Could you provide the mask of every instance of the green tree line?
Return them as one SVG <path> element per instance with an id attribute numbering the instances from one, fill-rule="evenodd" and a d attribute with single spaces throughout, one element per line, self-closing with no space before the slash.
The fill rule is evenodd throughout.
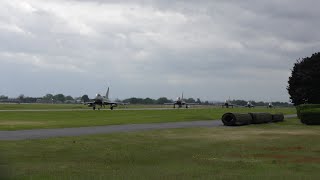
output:
<path id="1" fill-rule="evenodd" d="M 27 97 L 22 94 L 17 97 L 14 102 L 27 103 L 37 103 L 35 102 L 42 103 L 80 103 L 93 101 L 95 99 L 90 99 L 88 95 L 84 95 L 80 97 L 73 97 L 69 95 L 65 95 L 60 93 L 55 95 L 51 94 L 46 94 L 45 96 L 41 97 Z M 150 97 L 144 98 L 132 97 L 123 100 L 117 99 L 114 101 L 119 102 L 120 102 L 132 104 L 159 104 L 172 103 L 175 101 L 174 100 L 166 98 L 167 97 L 161 97 L 157 99 L 149 98 Z M 196 103 L 205 105 L 214 104 L 218 104 L 216 103 L 209 103 L 209 101 L 201 101 L 200 98 L 187 98 L 183 100 L 187 102 L 188 103 Z M 230 103 L 242 106 L 246 105 L 248 101 L 244 100 L 231 100 Z M 250 101 L 253 105 L 258 106 L 267 106 L 269 102 L 257 101 Z M 276 106 L 289 106 L 289 103 L 285 102 L 271 102 Z M 0 95 L 0 101 L 4 102 L 5 101 L 9 99 L 8 96 L 2 95 Z"/>

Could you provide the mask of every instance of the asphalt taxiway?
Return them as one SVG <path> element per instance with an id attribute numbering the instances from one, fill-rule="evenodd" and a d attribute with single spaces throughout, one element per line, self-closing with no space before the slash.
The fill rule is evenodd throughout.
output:
<path id="1" fill-rule="evenodd" d="M 200 121 L 177 122 L 161 123 L 137 124 L 115 125 L 102 126 L 88 127 L 70 128 L 48 129 L 38 129 L 28 130 L 6 131 L 0 131 L 0 140 L 15 140 L 36 139 L 42 139 L 54 137 L 80 136 L 82 135 L 105 134 L 119 132 L 143 131 L 149 130 L 164 129 L 184 128 L 201 127 L 222 127 L 223 123 L 219 120 L 204 120 Z M 286 115 L 285 118 L 291 118 L 296 117 L 296 115 Z"/>
<path id="2" fill-rule="evenodd" d="M 81 135 L 104 134 L 112 133 L 117 132 L 123 132 L 140 131 L 144 130 L 167 129 L 179 128 L 202 127 L 212 127 L 223 126 L 222 121 L 209 120 L 207 121 L 201 121 L 181 122 L 161 123 L 139 124 L 114 125 L 103 126 L 87 127 L 71 128 L 49 129 L 40 129 L 28 130 L 6 131 L 0 131 L 0 140 L 13 140 L 34 139 L 41 139 L 53 137 L 79 136 Z"/>

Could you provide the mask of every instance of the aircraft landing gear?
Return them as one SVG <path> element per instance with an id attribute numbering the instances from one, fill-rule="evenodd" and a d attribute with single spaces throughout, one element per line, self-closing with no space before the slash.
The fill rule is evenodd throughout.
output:
<path id="1" fill-rule="evenodd" d="M 113 110 L 114 107 L 112 106 L 110 106 L 110 110 Z"/>
<path id="2" fill-rule="evenodd" d="M 97 107 L 93 106 L 93 110 L 97 109 L 95 108 Z"/>

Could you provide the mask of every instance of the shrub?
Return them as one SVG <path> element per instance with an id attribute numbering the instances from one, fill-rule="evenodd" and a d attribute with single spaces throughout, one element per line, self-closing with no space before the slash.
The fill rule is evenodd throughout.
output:
<path id="1" fill-rule="evenodd" d="M 316 109 L 311 110 L 313 111 L 305 111 L 301 112 L 301 122 L 308 125 L 320 125 L 320 108 Z"/>
<path id="2" fill-rule="evenodd" d="M 296 106 L 297 114 L 298 118 L 301 119 L 301 112 L 302 112 L 313 109 L 320 108 L 320 104 L 301 104 L 303 105 Z"/>

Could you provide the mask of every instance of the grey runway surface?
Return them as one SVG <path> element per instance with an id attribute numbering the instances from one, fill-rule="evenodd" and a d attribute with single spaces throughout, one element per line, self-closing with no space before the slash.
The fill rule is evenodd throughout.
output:
<path id="1" fill-rule="evenodd" d="M 199 121 L 183 122 L 161 123 L 139 124 L 116 125 L 102 126 L 88 127 L 72 128 L 50 129 L 41 129 L 29 130 L 7 131 L 0 131 L 0 140 L 13 140 L 34 139 L 41 139 L 53 137 L 77 136 L 83 135 L 100 134 L 105 134 L 117 132 L 121 132 L 140 131 L 144 130 L 165 129 L 179 128 L 198 127 L 210 127 L 223 126 L 222 121 L 212 120 L 206 121 Z"/>
<path id="2" fill-rule="evenodd" d="M 222 127 L 223 123 L 219 120 L 207 120 L 205 121 L 197 121 L 181 122 L 161 123 L 139 124 L 114 125 L 104 126 L 87 127 L 73 128 L 48 129 L 21 130 L 15 131 L 0 131 L 0 140 L 15 140 L 36 139 L 42 139 L 54 137 L 78 136 L 82 135 L 105 134 L 119 132 L 143 131 L 147 130 L 164 129 L 182 128 L 201 127 Z M 286 115 L 285 118 L 291 118 L 296 117 L 296 115 Z"/>

